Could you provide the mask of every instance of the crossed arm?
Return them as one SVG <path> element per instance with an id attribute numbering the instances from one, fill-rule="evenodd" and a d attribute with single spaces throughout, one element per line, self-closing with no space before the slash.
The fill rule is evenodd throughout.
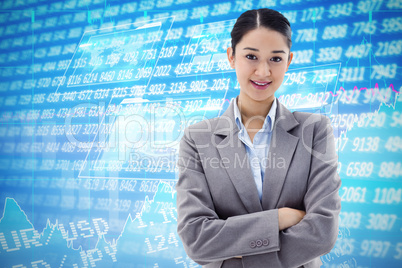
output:
<path id="1" fill-rule="evenodd" d="M 180 175 L 177 185 L 178 233 L 190 258 L 202 265 L 227 259 L 242 256 L 244 262 L 254 263 L 254 267 L 261 267 L 257 263 L 265 264 L 269 263 L 274 267 L 298 267 L 330 251 L 336 241 L 338 230 L 338 216 L 340 209 L 340 200 L 338 192 L 340 185 L 340 181 L 336 169 L 337 157 L 335 153 L 331 127 L 317 126 L 313 147 L 313 151 L 327 152 L 319 157 L 312 156 L 308 186 L 304 199 L 304 204 L 306 212 L 290 208 L 280 208 L 221 219 L 215 212 L 213 200 L 201 163 L 197 157 L 197 149 L 191 137 L 184 135 L 180 147 L 180 157 L 186 158 L 191 163 L 185 167 L 179 165 Z M 249 242 L 260 238 L 265 238 L 270 241 L 268 246 L 250 248 Z M 329 122 L 325 120 L 321 125 Z"/>
<path id="2" fill-rule="evenodd" d="M 279 208 L 278 211 L 278 221 L 279 231 L 286 229 L 295 225 L 301 221 L 305 215 L 305 211 L 285 207 L 283 208 Z M 242 258 L 242 256 L 235 256 L 235 258 Z"/>

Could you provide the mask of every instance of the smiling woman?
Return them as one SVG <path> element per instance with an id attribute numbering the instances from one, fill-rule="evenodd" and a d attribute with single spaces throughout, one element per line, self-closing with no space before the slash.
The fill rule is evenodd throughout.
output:
<path id="1" fill-rule="evenodd" d="M 241 90 L 238 99 L 238 105 L 241 110 L 242 120 L 249 123 L 248 133 L 252 142 L 254 136 L 262 127 L 265 117 L 270 109 L 275 97 L 274 94 L 282 83 L 286 72 L 291 62 L 293 55 L 290 51 L 285 37 L 279 32 L 264 27 L 260 27 L 246 33 L 236 46 L 237 54 L 234 53 L 235 50 L 230 46 L 227 50 L 228 57 L 231 67 L 235 69 L 237 77 Z M 265 115 L 263 118 L 257 119 L 258 115 Z"/>
<path id="2" fill-rule="evenodd" d="M 270 98 L 262 98 L 273 100 L 273 94 L 280 85 L 291 61 L 293 55 L 285 42 L 284 37 L 276 31 L 261 27 L 247 33 L 237 45 L 237 53 L 235 58 L 234 50 L 230 46 L 227 51 L 231 67 L 235 69 L 241 88 L 245 88 L 246 84 L 244 83 L 252 82 L 252 85 L 262 86 L 262 88 L 256 87 L 258 89 L 266 89 L 268 85 L 272 86 L 270 90 L 271 94 Z"/>
<path id="3" fill-rule="evenodd" d="M 289 21 L 279 12 L 269 9 L 245 11 L 238 19 L 232 31 L 232 46 L 227 49 L 227 56 L 231 67 L 235 69 L 241 92 L 221 117 L 203 121 L 188 127 L 181 141 L 178 161 L 179 177 L 177 186 L 178 231 L 187 253 L 193 260 L 206 267 L 255 268 L 266 267 L 317 267 L 321 265 L 320 256 L 329 252 L 334 245 L 338 232 L 338 218 L 340 210 L 340 198 L 338 194 L 340 180 L 337 171 L 337 158 L 332 130 L 329 119 L 325 116 L 289 111 L 275 98 L 275 93 L 282 83 L 293 57 L 291 51 L 291 31 Z"/>

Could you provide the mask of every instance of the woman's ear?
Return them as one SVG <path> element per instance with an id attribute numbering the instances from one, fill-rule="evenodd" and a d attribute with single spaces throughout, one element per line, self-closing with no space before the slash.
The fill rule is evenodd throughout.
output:
<path id="1" fill-rule="evenodd" d="M 288 60 L 287 67 L 286 71 L 287 71 L 291 62 L 293 58 L 293 54 L 294 53 L 290 52 Z"/>
<path id="2" fill-rule="evenodd" d="M 227 50 L 227 55 L 231 68 L 235 69 L 235 59 L 233 54 L 233 50 L 232 47 L 228 47 Z"/>

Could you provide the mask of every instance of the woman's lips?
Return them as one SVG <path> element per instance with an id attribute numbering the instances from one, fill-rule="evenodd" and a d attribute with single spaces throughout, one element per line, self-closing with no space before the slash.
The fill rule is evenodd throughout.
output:
<path id="1" fill-rule="evenodd" d="M 273 81 L 258 81 L 250 80 L 252 85 L 257 89 L 262 90 L 266 89 L 272 82 Z"/>

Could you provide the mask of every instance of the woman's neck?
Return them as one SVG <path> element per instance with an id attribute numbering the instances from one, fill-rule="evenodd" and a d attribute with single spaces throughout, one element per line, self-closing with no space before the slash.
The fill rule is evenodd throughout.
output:
<path id="1" fill-rule="evenodd" d="M 241 119 L 246 129 L 252 143 L 253 143 L 254 137 L 258 131 L 262 128 L 266 117 L 270 110 L 273 104 L 274 96 L 271 98 L 264 101 L 259 102 L 246 97 L 242 97 L 239 95 L 237 104 L 241 115 Z"/>
<path id="2" fill-rule="evenodd" d="M 256 101 L 246 97 L 241 97 L 243 96 L 239 95 L 237 104 L 242 117 L 242 121 L 245 125 L 249 119 L 254 118 L 262 118 L 262 124 L 265 119 L 271 108 L 274 100 L 274 95 L 273 97 L 263 101 Z"/>

